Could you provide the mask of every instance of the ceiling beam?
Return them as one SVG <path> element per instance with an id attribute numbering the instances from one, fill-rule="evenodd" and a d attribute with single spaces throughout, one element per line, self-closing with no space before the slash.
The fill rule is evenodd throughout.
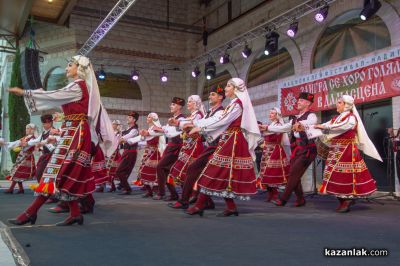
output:
<path id="1" fill-rule="evenodd" d="M 64 7 L 62 12 L 57 21 L 57 24 L 60 25 L 64 25 L 65 23 L 72 11 L 77 2 L 77 0 L 69 0 Z"/>

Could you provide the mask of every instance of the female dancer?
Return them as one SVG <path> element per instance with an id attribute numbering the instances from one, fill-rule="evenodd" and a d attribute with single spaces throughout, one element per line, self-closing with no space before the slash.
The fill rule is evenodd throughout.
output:
<path id="1" fill-rule="evenodd" d="M 226 204 L 226 209 L 221 213 L 217 215 L 221 217 L 234 215 L 238 217 L 238 212 L 233 199 L 237 198 L 244 200 L 249 199 L 249 196 L 256 193 L 256 179 L 253 160 L 255 157 L 254 151 L 260 138 L 260 133 L 254 111 L 244 81 L 238 78 L 234 78 L 229 80 L 225 88 L 225 95 L 232 99 L 230 103 L 225 110 L 222 116 L 214 117 L 193 122 L 196 127 L 191 130 L 190 135 L 201 131 L 218 133 L 223 132 L 219 141 L 218 146 L 199 178 L 197 184 L 200 189 L 200 194 L 195 205 L 185 212 L 190 215 L 198 214 L 202 216 L 209 195 L 223 197 Z"/>
<path id="2" fill-rule="evenodd" d="M 327 159 L 323 176 L 323 183 L 320 189 L 320 193 L 335 195 L 339 201 L 339 205 L 336 209 L 336 212 L 345 213 L 350 211 L 350 206 L 354 199 L 366 197 L 376 191 L 376 184 L 359 152 L 359 146 L 365 154 L 370 156 L 375 159 L 382 161 L 380 156 L 367 134 L 361 119 L 355 106 L 353 97 L 348 95 L 344 95 L 338 99 L 336 105 L 339 115 L 326 123 L 319 125 L 314 125 L 314 127 L 328 131 L 326 137 L 330 142 L 329 154 Z"/>
<path id="3" fill-rule="evenodd" d="M 75 223 L 83 224 L 83 217 L 80 212 L 78 200 L 90 195 L 95 189 L 94 179 L 91 173 L 91 152 L 92 140 L 96 146 L 100 138 L 102 140 L 107 151 L 107 155 L 113 152 L 117 143 L 111 127 L 111 123 L 105 110 L 102 106 L 95 74 L 88 58 L 78 55 L 71 59 L 66 68 L 66 76 L 75 80 L 63 88 L 55 91 L 33 90 L 24 90 L 20 88 L 10 88 L 9 92 L 17 95 L 24 96 L 27 107 L 31 113 L 61 106 L 65 115 L 60 139 L 54 152 L 46 168 L 38 186 L 34 190 L 37 196 L 31 205 L 15 219 L 10 219 L 9 222 L 16 225 L 22 225 L 28 223 L 35 224 L 37 217 L 37 212 L 51 195 L 56 195 L 60 200 L 67 201 L 70 211 L 69 218 L 55 225 L 62 226 L 71 225 Z"/>
<path id="4" fill-rule="evenodd" d="M 278 199 L 278 187 L 286 184 L 287 182 L 289 170 L 289 163 L 283 145 L 290 146 L 289 139 L 287 133 L 264 133 L 264 144 L 261 161 L 261 168 L 259 177 L 262 188 L 266 188 L 268 192 L 267 202 Z M 275 107 L 270 110 L 269 114 L 269 118 L 271 122 L 271 125 L 283 125 L 283 119 L 280 109 Z M 265 132 L 265 127 L 260 124 L 260 130 Z"/>
<path id="5" fill-rule="evenodd" d="M 26 136 L 16 141 L 7 143 L 2 141 L 2 145 L 6 145 L 8 149 L 12 149 L 19 152 L 14 165 L 9 176 L 6 177 L 6 179 L 11 181 L 10 187 L 3 193 L 9 194 L 13 194 L 14 188 L 17 183 L 19 188 L 17 194 L 24 194 L 23 182 L 29 180 L 34 179 L 36 170 L 35 161 L 33 153 L 35 149 L 35 146 L 29 146 L 28 143 L 31 140 L 36 139 L 35 133 L 36 131 L 36 126 L 33 124 L 27 124 L 26 127 Z"/>

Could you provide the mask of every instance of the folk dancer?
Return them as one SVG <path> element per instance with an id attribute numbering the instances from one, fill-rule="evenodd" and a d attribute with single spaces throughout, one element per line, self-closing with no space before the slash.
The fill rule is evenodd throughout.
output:
<path id="1" fill-rule="evenodd" d="M 167 125 L 160 128 L 154 127 L 153 132 L 149 132 L 145 133 L 145 136 L 149 135 L 156 136 L 165 135 L 167 138 L 167 146 L 157 166 L 157 175 L 158 191 L 157 195 L 153 196 L 153 200 L 166 200 L 164 201 L 178 200 L 178 195 L 174 186 L 167 183 L 167 178 L 173 164 L 177 161 L 180 150 L 182 146 L 182 140 L 181 135 L 182 131 L 180 131 L 178 127 Z M 174 115 L 170 120 L 182 120 L 186 117 L 182 113 L 182 109 L 185 104 L 185 100 L 181 98 L 177 97 L 173 97 L 170 106 L 170 112 Z M 170 196 L 166 197 L 165 192 L 165 187 L 166 185 L 170 193 Z"/>
<path id="2" fill-rule="evenodd" d="M 140 141 L 144 142 L 145 148 L 140 167 L 138 173 L 138 177 L 135 183 L 136 185 L 140 181 L 146 190 L 146 192 L 143 197 L 144 198 L 153 197 L 153 193 L 155 193 L 155 188 L 158 187 L 157 178 L 157 166 L 161 158 L 161 154 L 164 152 L 166 145 L 166 141 L 165 136 L 151 136 L 149 132 L 153 132 L 154 127 L 161 128 L 161 124 L 158 115 L 155 113 L 150 113 L 147 117 L 146 121 L 149 126 L 147 130 L 140 130 L 140 136 L 126 140 L 129 144 L 139 143 L 140 145 Z"/>
<path id="3" fill-rule="evenodd" d="M 18 184 L 19 188 L 17 194 L 24 194 L 23 182 L 34 179 L 36 170 L 35 161 L 33 153 L 35 149 L 35 146 L 28 146 L 28 142 L 36 138 L 36 125 L 32 124 L 28 124 L 26 127 L 26 136 L 18 140 L 12 142 L 8 142 L 0 141 L 0 145 L 5 146 L 9 149 L 13 149 L 14 151 L 18 153 L 14 166 L 12 168 L 9 176 L 6 176 L 6 179 L 11 181 L 11 186 L 3 193 L 9 194 L 13 194 L 15 185 Z"/>
<path id="4" fill-rule="evenodd" d="M 289 122 L 282 125 L 270 125 L 265 128 L 266 132 L 277 133 L 284 133 L 291 132 L 291 144 L 292 152 L 290 162 L 290 166 L 288 182 L 284 191 L 280 198 L 272 202 L 278 206 L 284 206 L 289 199 L 293 191 L 295 192 L 297 198 L 294 204 L 295 207 L 300 207 L 306 204 L 303 193 L 301 179 L 307 169 L 314 160 L 316 156 L 317 152 L 314 140 L 308 138 L 304 130 L 304 125 L 313 125 L 317 124 L 317 116 L 309 110 L 314 100 L 314 95 L 306 92 L 301 92 L 298 98 L 297 107 L 299 114 L 293 117 Z"/>
<path id="5" fill-rule="evenodd" d="M 83 217 L 80 212 L 78 200 L 85 197 L 93 192 L 95 188 L 94 180 L 91 174 L 90 155 L 93 140 L 95 146 L 101 139 L 107 149 L 107 155 L 111 155 L 117 145 L 106 110 L 102 106 L 95 73 L 88 58 L 79 55 L 73 57 L 69 62 L 66 68 L 66 76 L 75 80 L 63 88 L 55 91 L 33 90 L 25 90 L 18 88 L 10 88 L 9 92 L 24 97 L 27 107 L 31 114 L 48 109 L 61 106 L 65 115 L 61 130 L 61 136 L 57 146 L 51 157 L 38 186 L 34 190 L 37 196 L 31 205 L 15 219 L 10 219 L 9 222 L 16 225 L 22 225 L 28 223 L 35 224 L 37 217 L 37 212 L 51 195 L 57 195 L 60 200 L 67 201 L 70 211 L 68 218 L 62 222 L 55 224 L 59 226 L 65 226 L 77 223 L 83 225 Z"/>
<path id="6" fill-rule="evenodd" d="M 187 214 L 192 215 L 199 214 L 201 217 L 209 196 L 218 196 L 224 198 L 226 205 L 226 209 L 216 216 L 222 217 L 231 216 L 239 216 L 234 199 L 248 200 L 250 196 L 257 193 L 256 186 L 256 179 L 254 165 L 255 156 L 254 151 L 261 137 L 253 107 L 244 81 L 238 78 L 233 78 L 228 81 L 225 90 L 225 95 L 232 99 L 231 102 L 224 111 L 223 115 L 202 120 L 195 121 L 193 125 L 197 126 L 191 130 L 190 135 L 201 131 L 208 132 L 222 132 L 218 146 L 200 176 L 197 184 L 200 189 L 200 194 L 195 206 L 185 210 Z"/>
<path id="7" fill-rule="evenodd" d="M 133 111 L 128 114 L 127 119 L 129 128 L 121 133 L 120 140 L 120 144 L 122 144 L 124 150 L 118 167 L 115 173 L 115 179 L 118 179 L 120 182 L 120 186 L 122 190 L 118 195 L 130 195 L 132 190 L 128 182 L 128 179 L 135 165 L 137 158 L 137 152 L 138 144 L 136 143 L 131 145 L 127 141 L 128 139 L 133 138 L 139 135 L 139 132 L 137 122 L 139 118 L 139 113 Z"/>
<path id="8" fill-rule="evenodd" d="M 259 127 L 264 136 L 264 140 L 263 151 L 261 161 L 261 169 L 259 175 L 260 183 L 262 188 L 268 190 L 267 202 L 278 199 L 278 187 L 286 185 L 288 177 L 290 165 L 285 152 L 284 146 L 290 146 L 289 138 L 287 133 L 267 133 L 263 130 L 268 127 L 261 125 Z M 280 109 L 275 107 L 270 110 L 269 115 L 270 125 L 272 126 L 276 125 L 281 127 L 284 123 Z"/>
<path id="9" fill-rule="evenodd" d="M 116 191 L 115 181 L 116 171 L 117 170 L 121 160 L 120 147 L 122 145 L 119 145 L 112 155 L 107 159 L 107 164 L 106 169 L 107 167 L 107 172 L 108 182 L 111 186 L 110 190 L 107 192 L 112 192 Z M 113 120 L 112 125 L 114 132 L 116 137 L 119 138 L 121 134 L 121 122 L 118 120 Z"/>
<path id="10" fill-rule="evenodd" d="M 323 176 L 323 182 L 319 192 L 323 194 L 330 194 L 336 196 L 339 201 L 339 205 L 335 210 L 340 213 L 345 213 L 350 211 L 350 205 L 354 199 L 367 197 L 376 191 L 376 182 L 372 177 L 359 151 L 359 147 L 367 155 L 382 162 L 381 158 L 372 142 L 369 138 L 354 103 L 354 98 L 348 95 L 344 95 L 338 99 L 336 104 L 338 115 L 326 123 L 313 126 L 316 128 L 325 130 L 327 133 L 326 137 L 330 146 Z"/>
<path id="11" fill-rule="evenodd" d="M 194 135 L 189 135 L 189 130 L 183 130 L 183 125 L 184 121 L 189 121 L 193 122 L 201 119 L 205 116 L 206 112 L 200 96 L 196 95 L 192 95 L 188 97 L 187 105 L 187 109 L 192 114 L 184 120 L 181 120 L 179 123 L 177 120 L 175 125 L 180 127 L 183 132 L 183 145 L 181 149 L 179 154 L 178 159 L 171 168 L 168 178 L 167 182 L 172 185 L 178 185 L 183 186 L 186 179 L 188 166 L 202 153 L 204 148 L 203 143 L 203 139 L 201 135 L 197 133 Z"/>
<path id="12" fill-rule="evenodd" d="M 207 164 L 218 145 L 220 135 L 214 135 L 214 137 L 207 135 L 213 132 L 202 132 L 206 142 L 205 150 L 188 166 L 186 173 L 186 178 L 183 187 L 181 198 L 174 203 L 169 203 L 168 206 L 175 209 L 186 209 L 189 207 L 189 203 L 196 203 L 198 191 L 195 185 L 201 173 Z M 218 86 L 214 86 L 210 89 L 209 96 L 209 100 L 210 108 L 204 119 L 209 119 L 207 118 L 222 116 L 224 110 L 222 103 L 225 98 L 225 94 L 224 89 Z M 179 126 L 188 129 L 194 127 L 193 123 L 186 121 L 182 121 Z M 216 207 L 210 197 L 209 200 L 206 204 L 206 209 L 212 209 Z"/>

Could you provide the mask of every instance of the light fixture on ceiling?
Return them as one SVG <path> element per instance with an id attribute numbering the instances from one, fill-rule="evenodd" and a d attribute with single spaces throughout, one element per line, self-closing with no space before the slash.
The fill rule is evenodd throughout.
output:
<path id="1" fill-rule="evenodd" d="M 280 36 L 277 32 L 273 31 L 269 32 L 268 32 L 266 36 L 266 40 L 264 52 L 265 55 L 270 55 L 274 53 L 278 50 L 278 40 Z"/>
<path id="2" fill-rule="evenodd" d="M 288 30 L 287 29 L 287 34 L 290 38 L 294 38 L 298 31 L 298 23 L 296 20 L 295 22 L 291 23 Z"/>
<path id="3" fill-rule="evenodd" d="M 329 9 L 329 6 L 327 5 L 323 7 L 318 10 L 314 17 L 317 22 L 322 23 L 327 17 Z"/>
<path id="4" fill-rule="evenodd" d="M 192 77 L 195 78 L 199 76 L 201 72 L 198 66 L 196 66 L 192 71 Z"/>
<path id="5" fill-rule="evenodd" d="M 381 7 L 381 3 L 377 0 L 364 0 L 364 3 L 363 8 L 360 14 L 360 19 L 365 21 L 375 14 L 380 8 Z"/>
<path id="6" fill-rule="evenodd" d="M 167 73 L 163 70 L 160 75 L 160 78 L 162 82 L 167 82 L 168 80 Z"/>
<path id="7" fill-rule="evenodd" d="M 209 59 L 209 60 L 205 65 L 205 75 L 207 80 L 210 80 L 215 77 L 216 73 L 216 63 L 213 61 Z"/>
<path id="8" fill-rule="evenodd" d="M 241 53 L 244 58 L 248 58 L 251 54 L 252 52 L 251 48 L 249 48 L 247 44 L 246 44 L 242 52 Z"/>

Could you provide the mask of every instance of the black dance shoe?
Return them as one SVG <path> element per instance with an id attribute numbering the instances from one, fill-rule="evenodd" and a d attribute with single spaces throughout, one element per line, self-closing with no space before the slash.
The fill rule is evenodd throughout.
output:
<path id="1" fill-rule="evenodd" d="M 24 225 L 30 222 L 32 226 L 33 225 L 35 224 L 37 219 L 37 215 L 35 214 L 36 215 L 28 216 L 26 220 L 21 221 L 17 219 L 8 219 L 8 222 L 12 224 L 20 226 L 20 225 Z"/>

